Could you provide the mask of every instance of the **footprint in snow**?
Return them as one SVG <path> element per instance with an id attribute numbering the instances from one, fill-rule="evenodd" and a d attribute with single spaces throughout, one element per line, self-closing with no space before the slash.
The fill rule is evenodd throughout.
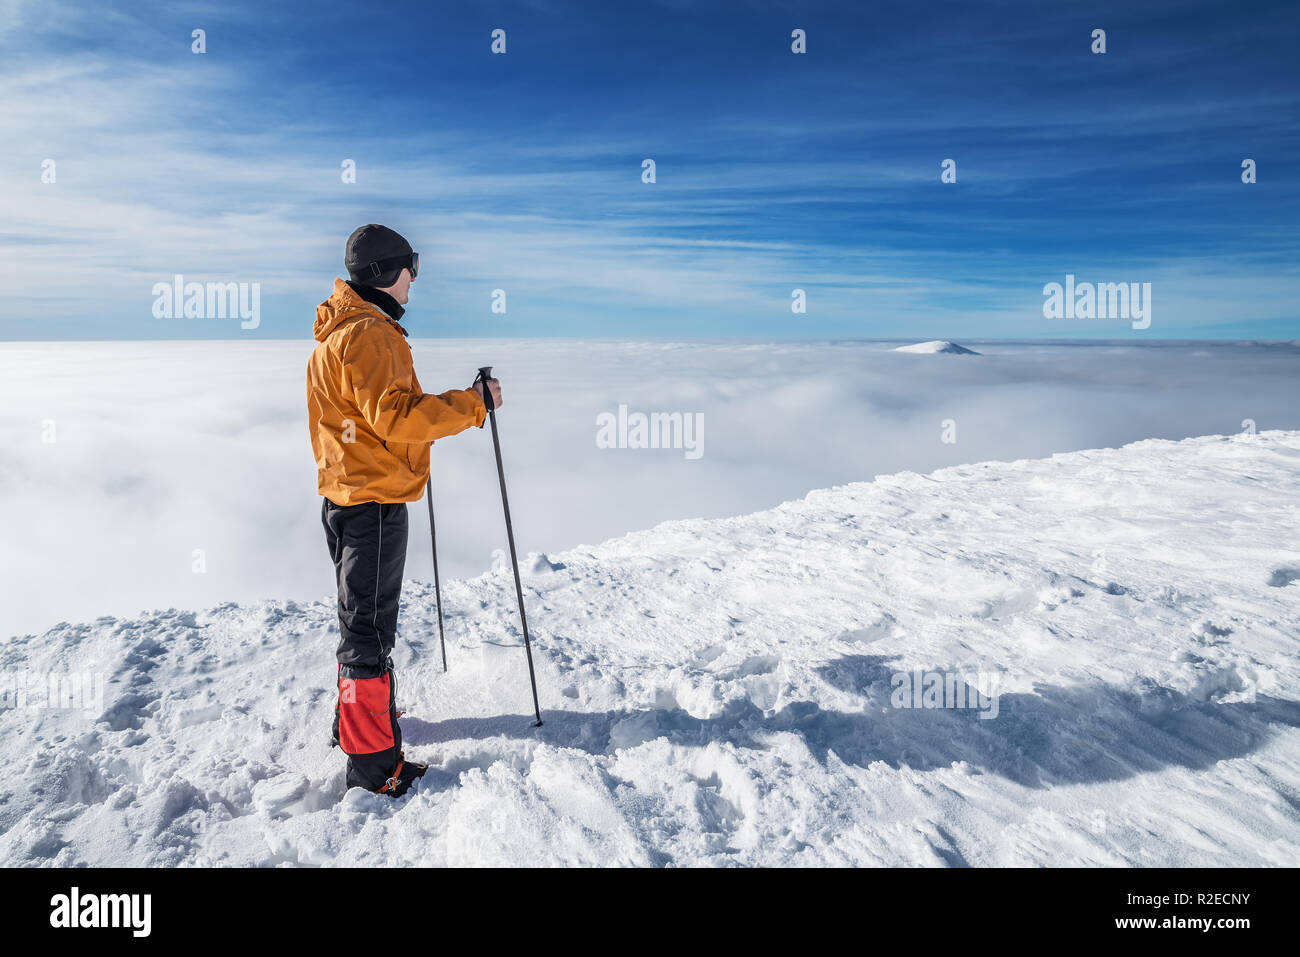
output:
<path id="1" fill-rule="evenodd" d="M 1267 584 L 1273 587 L 1285 587 L 1296 581 L 1300 581 L 1300 568 L 1292 567 L 1280 567 L 1273 570 Z"/>
<path id="2" fill-rule="evenodd" d="M 780 656 L 756 656 L 745 659 L 733 671 L 733 676 L 737 678 L 769 674 L 777 669 L 781 661 Z"/>
<path id="3" fill-rule="evenodd" d="M 843 632 L 836 636 L 836 640 L 857 644 L 868 644 L 892 635 L 896 624 L 896 619 L 888 613 L 882 613 L 879 619 L 867 627 L 848 630 Z"/>
<path id="4" fill-rule="evenodd" d="M 696 665 L 702 667 L 711 663 L 723 654 L 725 650 L 725 646 L 721 644 L 714 644 L 708 646 L 697 653 L 694 657 L 694 661 Z"/>

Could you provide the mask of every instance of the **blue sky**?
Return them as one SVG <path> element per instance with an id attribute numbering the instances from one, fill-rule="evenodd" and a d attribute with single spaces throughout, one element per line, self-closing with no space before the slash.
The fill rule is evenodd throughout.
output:
<path id="1" fill-rule="evenodd" d="M 1300 338 L 1300 249 L 1298 5 L 1212 2 L 831 4 L 727 3 L 74 3 L 16 0 L 0 12 L 0 109 L 4 118 L 0 339 L 303 338 L 341 266 L 344 238 L 361 222 L 383 222 L 403 232 L 423 255 L 408 314 L 412 335 L 811 338 Z M 1123 320 L 1043 318 L 1043 285 L 1069 274 L 1081 281 L 1152 283 L 1152 326 L 1138 332 Z M 179 274 L 192 281 L 259 283 L 261 324 L 245 331 L 236 319 L 155 319 L 153 286 Z M 506 29 L 507 54 L 490 53 L 492 29 Z M 792 29 L 807 31 L 808 53 L 790 52 Z M 1107 53 L 1090 53 L 1092 29 L 1106 29 Z M 1242 159 L 1258 162 L 1258 183 L 1241 183 Z M 492 290 L 506 290 L 507 315 L 491 313 Z M 207 53 L 191 53 L 191 30 L 205 29 Z M 790 312 L 794 288 L 806 290 L 807 314 Z M 956 160 L 957 183 L 940 182 L 940 163 Z M 641 183 L 643 159 L 656 161 L 657 183 Z M 343 160 L 357 162 L 357 182 L 342 182 Z M 41 183 L 42 163 L 53 159 L 56 182 Z"/>

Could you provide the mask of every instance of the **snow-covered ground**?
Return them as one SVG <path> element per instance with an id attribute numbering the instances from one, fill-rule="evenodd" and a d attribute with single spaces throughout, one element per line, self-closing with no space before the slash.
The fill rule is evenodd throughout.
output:
<path id="1" fill-rule="evenodd" d="M 72 624 L 0 644 L 0 673 L 104 676 L 103 700 L 78 710 L 28 707 L 0 711 L 0 864 L 458 864 L 1300 865 L 1300 431 L 1266 431 L 954 467 L 835 487 L 744 517 L 671 522 L 601 544 L 527 559 L 525 582 L 545 725 L 535 730 L 510 578 L 504 570 L 446 584 L 449 674 L 441 673 L 431 586 L 408 581 L 395 656 L 408 752 L 435 765 L 411 795 L 399 801 L 342 788 L 343 757 L 326 744 L 334 692 L 334 602 L 272 601 Z M 991 695 L 968 708 L 900 708 L 896 686 L 914 672 L 960 676 Z"/>

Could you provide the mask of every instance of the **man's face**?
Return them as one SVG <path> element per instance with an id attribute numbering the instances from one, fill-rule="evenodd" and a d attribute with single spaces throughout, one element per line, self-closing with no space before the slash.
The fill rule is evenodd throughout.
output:
<path id="1" fill-rule="evenodd" d="M 389 294 L 401 305 L 406 305 L 409 300 L 409 292 L 410 286 L 413 281 L 409 269 L 403 268 L 397 281 L 392 286 L 385 290 Z"/>

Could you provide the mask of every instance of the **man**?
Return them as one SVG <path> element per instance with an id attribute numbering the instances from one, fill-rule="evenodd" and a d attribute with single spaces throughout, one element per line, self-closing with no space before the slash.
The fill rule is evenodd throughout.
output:
<path id="1" fill-rule="evenodd" d="M 391 659 L 407 543 L 407 503 L 420 499 L 428 477 L 431 442 L 483 424 L 486 414 L 481 383 L 435 395 L 423 393 L 415 375 L 406 330 L 400 325 L 411 284 L 418 275 L 419 256 L 402 236 L 387 227 L 370 223 L 355 230 L 346 242 L 345 263 L 350 280 L 335 279 L 333 295 L 318 307 L 313 334 L 318 343 L 307 365 L 307 397 L 312 447 L 318 468 L 318 492 L 323 496 L 322 520 L 336 575 L 341 638 L 337 650 L 339 696 L 334 715 L 333 740 L 348 756 L 346 784 L 397 797 L 405 793 L 426 767 L 406 760 L 402 751 Z M 499 381 L 488 382 L 496 408 L 502 404 Z"/>

